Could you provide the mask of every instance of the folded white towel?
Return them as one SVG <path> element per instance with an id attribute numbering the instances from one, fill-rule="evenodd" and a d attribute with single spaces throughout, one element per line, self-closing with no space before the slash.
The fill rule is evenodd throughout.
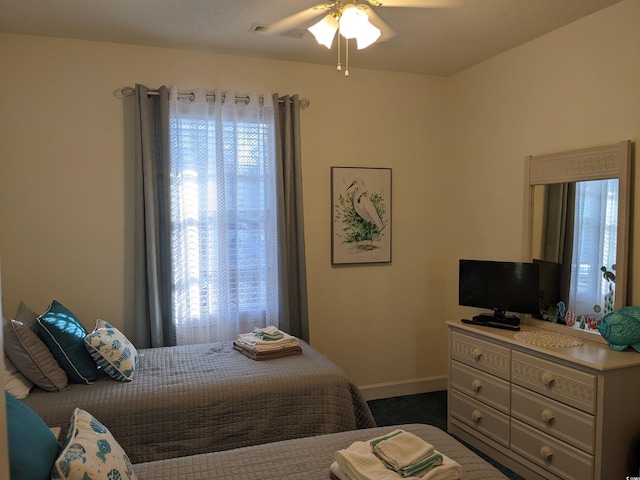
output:
<path id="1" fill-rule="evenodd" d="M 442 465 L 434 468 L 419 478 L 422 480 L 458 480 L 462 474 L 462 466 L 457 462 L 446 456 L 441 454 L 443 459 Z"/>
<path id="2" fill-rule="evenodd" d="M 398 480 L 402 478 L 399 474 L 386 467 L 383 462 L 374 455 L 368 442 L 355 442 L 346 449 L 337 451 L 335 455 L 335 461 L 340 468 L 347 476 L 353 480 Z M 462 468 L 460 464 L 446 456 L 441 454 L 443 458 L 442 465 L 435 467 L 419 477 L 413 477 L 423 480 L 455 480 L 459 479 L 462 473 Z M 440 453 L 435 449 L 433 453 Z"/>
<path id="3" fill-rule="evenodd" d="M 415 464 L 420 461 L 430 456 L 434 451 L 434 447 L 423 439 L 409 432 L 398 429 L 386 435 L 379 437 L 370 441 L 374 454 L 392 469 L 398 471 Z"/>
<path id="4" fill-rule="evenodd" d="M 262 333 L 267 333 L 271 334 L 284 333 L 275 326 L 268 326 L 266 327 L 254 327 L 253 331 L 255 332 Z"/>
<path id="5" fill-rule="evenodd" d="M 337 451 L 335 455 L 335 461 L 343 472 L 353 480 L 397 480 L 401 478 L 400 475 L 386 467 L 381 460 L 374 455 L 368 442 L 357 442 L 352 443 L 347 449 Z"/>
<path id="6" fill-rule="evenodd" d="M 236 341 L 241 344 L 257 352 L 269 352 L 281 349 L 287 347 L 294 347 L 299 345 L 299 342 L 297 338 L 283 332 L 283 338 L 278 340 L 263 340 L 252 333 L 242 334 L 239 335 Z"/>
<path id="7" fill-rule="evenodd" d="M 262 340 L 271 341 L 276 341 L 280 340 L 284 338 L 284 333 L 277 328 L 273 326 L 262 328 L 255 327 L 252 334 Z"/>
<path id="8" fill-rule="evenodd" d="M 337 462 L 334 461 L 331 465 L 330 468 L 331 477 L 340 480 L 352 480 L 339 466 Z"/>

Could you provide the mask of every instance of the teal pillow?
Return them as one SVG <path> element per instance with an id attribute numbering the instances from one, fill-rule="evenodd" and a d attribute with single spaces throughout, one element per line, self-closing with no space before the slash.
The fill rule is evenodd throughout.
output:
<path id="1" fill-rule="evenodd" d="M 45 480 L 50 478 L 52 468 L 61 450 L 61 446 L 51 431 L 37 413 L 25 404 L 5 391 L 5 397 L 7 412 L 7 423 L 9 446 L 10 476 L 11 480 Z"/>
<path id="2" fill-rule="evenodd" d="M 85 348 L 84 339 L 88 332 L 73 313 L 54 299 L 46 312 L 37 318 L 37 332 L 67 375 L 70 381 L 74 383 L 91 384 L 97 378 L 97 367 L 89 353 Z"/>

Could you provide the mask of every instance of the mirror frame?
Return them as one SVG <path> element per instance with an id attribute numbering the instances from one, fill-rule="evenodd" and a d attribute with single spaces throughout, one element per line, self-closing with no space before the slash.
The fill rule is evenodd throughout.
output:
<path id="1" fill-rule="evenodd" d="M 628 249 L 630 233 L 630 189 L 631 151 L 632 145 L 631 141 L 623 141 L 616 144 L 557 153 L 525 157 L 524 201 L 523 224 L 523 261 L 532 262 L 534 198 L 534 187 L 538 185 L 617 178 L 619 182 L 618 227 L 616 251 L 616 285 L 614 310 L 626 305 L 627 291 Z M 524 323 L 545 329 L 566 333 L 567 326 L 533 318 L 526 315 Z M 572 328 L 570 334 L 592 340 L 607 342 L 598 334 L 590 333 Z"/>

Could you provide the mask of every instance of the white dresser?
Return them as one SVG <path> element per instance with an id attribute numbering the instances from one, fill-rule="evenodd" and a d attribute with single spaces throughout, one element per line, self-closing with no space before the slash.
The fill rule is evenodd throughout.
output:
<path id="1" fill-rule="evenodd" d="M 449 327 L 449 354 L 448 431 L 528 479 L 625 480 L 636 452 L 634 443 L 640 436 L 640 353 L 633 351 L 613 352 L 606 344 L 585 340 L 582 345 L 570 347 L 541 347 L 515 340 L 513 331 L 477 326 L 454 321 L 447 323 Z M 522 325 L 522 332 L 541 331 L 535 327 Z"/>

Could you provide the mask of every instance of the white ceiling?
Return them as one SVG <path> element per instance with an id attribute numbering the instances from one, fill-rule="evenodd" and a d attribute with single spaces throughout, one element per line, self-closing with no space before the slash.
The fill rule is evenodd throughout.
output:
<path id="1" fill-rule="evenodd" d="M 330 51 L 316 43 L 312 35 L 304 29 L 302 39 L 286 35 L 266 35 L 252 31 L 255 25 L 268 25 L 290 15 L 318 4 L 318 0 L 4 0 L 0 4 L 0 31 L 5 32 L 64 37 L 111 42 L 207 51 L 230 54 L 331 65 L 336 63 L 336 47 Z M 365 68 L 448 76 L 615 3 L 621 0 L 430 0 L 433 7 L 424 8 L 376 7 L 375 11 L 397 34 L 385 42 L 377 43 L 362 51 L 350 50 L 350 68 Z M 301 26 L 306 27 L 318 20 L 321 16 Z"/>

